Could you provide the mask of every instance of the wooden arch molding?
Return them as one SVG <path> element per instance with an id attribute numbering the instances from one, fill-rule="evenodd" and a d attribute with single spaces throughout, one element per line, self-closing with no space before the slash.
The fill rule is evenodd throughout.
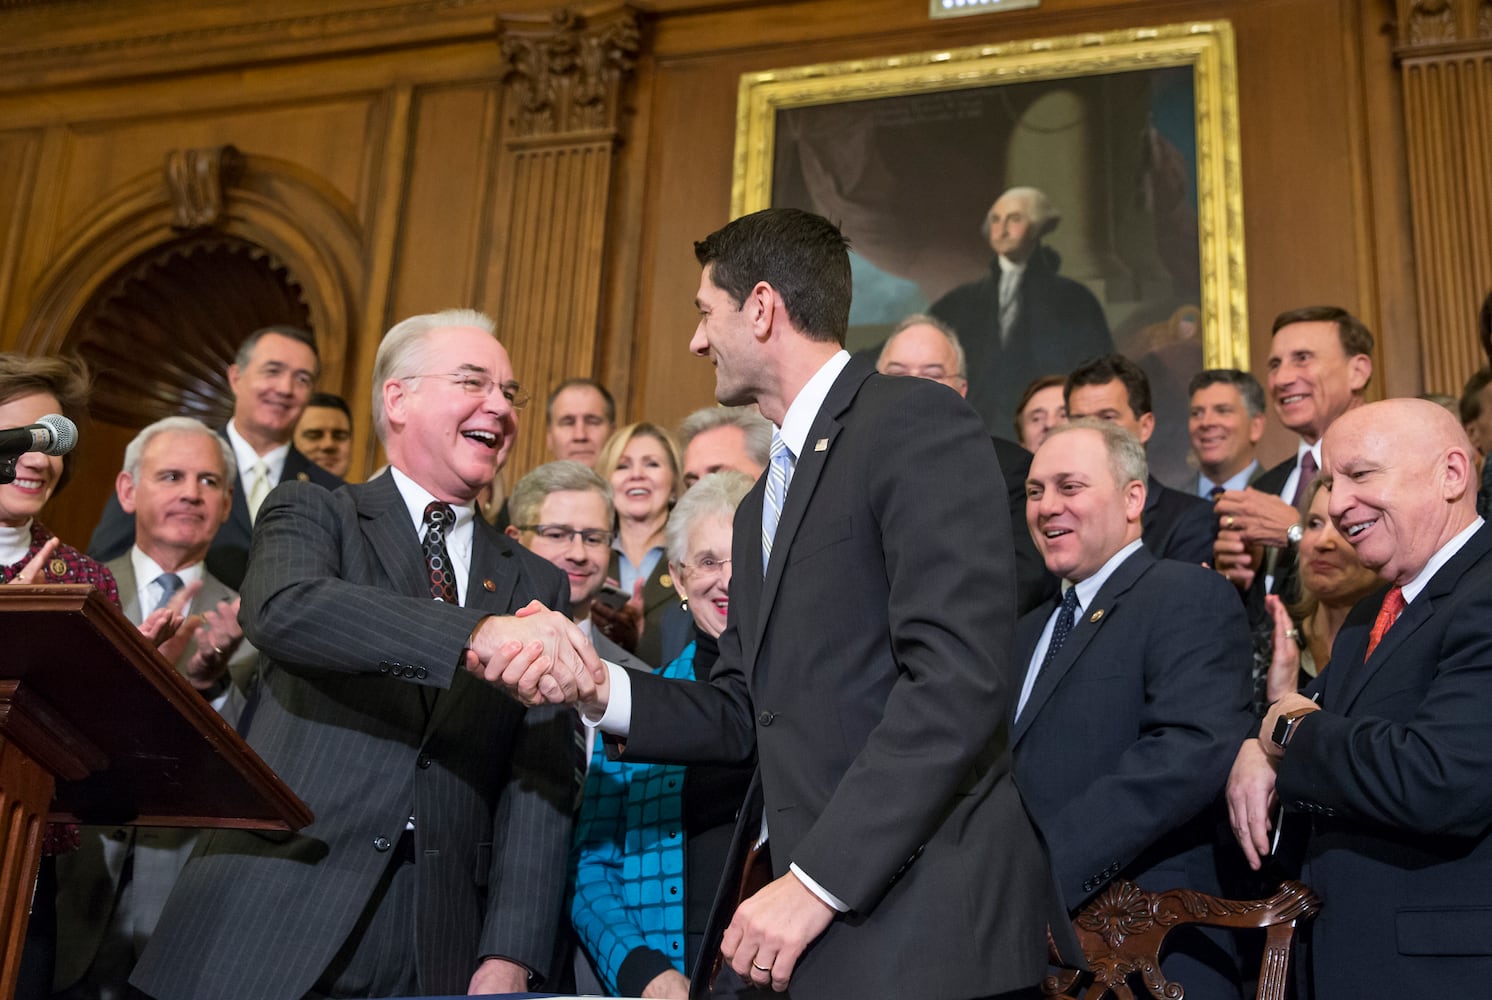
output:
<path id="1" fill-rule="evenodd" d="M 182 227 L 180 180 L 173 191 L 172 169 L 179 175 L 182 152 L 168 154 L 166 170 L 141 175 L 103 198 L 92 213 L 63 237 L 60 251 L 38 281 L 41 292 L 21 331 L 18 348 L 31 353 L 56 353 L 75 348 L 82 322 L 106 285 L 131 264 L 194 233 L 215 232 L 261 249 L 286 270 L 290 282 L 301 290 L 321 357 L 324 385 L 341 386 L 346 372 L 354 370 L 359 305 L 366 285 L 362 231 L 351 204 L 322 179 L 293 163 L 268 156 L 239 155 L 233 150 L 234 169 L 222 171 L 219 208 L 203 226 Z"/>

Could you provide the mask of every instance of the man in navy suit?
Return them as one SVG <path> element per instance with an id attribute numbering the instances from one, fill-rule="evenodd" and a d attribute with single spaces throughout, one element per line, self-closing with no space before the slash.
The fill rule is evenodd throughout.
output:
<path id="1" fill-rule="evenodd" d="M 1024 677 L 1012 732 L 1017 782 L 1049 849 L 1052 867 L 1067 906 L 1074 911 L 1117 876 L 1153 892 L 1180 887 L 1220 893 L 1213 843 L 1222 813 L 1215 807 L 1239 738 L 1250 729 L 1248 674 L 1250 655 L 1245 615 L 1226 582 L 1204 567 L 1157 559 L 1141 542 L 1147 473 L 1144 451 L 1130 433 L 1117 425 L 1089 419 L 1058 426 L 1037 450 L 1027 478 L 1027 523 L 1049 570 L 1062 579 L 1063 597 L 1024 616 L 1016 627 L 1015 660 Z M 1193 997 L 1238 997 L 1236 969 L 1227 945 L 1195 932 L 1174 934 L 1164 971 Z"/>
<path id="2" fill-rule="evenodd" d="M 245 338 L 227 375 L 235 398 L 233 417 L 222 431 L 232 448 L 238 469 L 229 517 L 215 535 L 206 559 L 207 570 L 232 589 L 238 589 L 244 578 L 254 522 L 260 505 L 271 489 L 280 482 L 308 481 L 332 490 L 344 482 L 311 461 L 291 444 L 296 423 L 307 405 L 320 372 L 319 358 L 311 334 L 291 326 L 276 326 L 259 329 Z M 116 496 L 110 495 L 87 549 L 93 558 L 107 562 L 128 552 L 136 534 L 134 517 L 122 509 Z"/>
<path id="3" fill-rule="evenodd" d="M 1072 420 L 1088 417 L 1116 424 L 1130 432 L 1143 447 L 1156 430 L 1149 379 L 1138 365 L 1121 355 L 1111 354 L 1082 363 L 1069 374 L 1065 388 L 1067 417 Z M 1142 533 L 1145 545 L 1157 558 L 1172 559 L 1197 565 L 1211 560 L 1214 532 L 1210 507 L 1198 498 L 1165 486 L 1147 473 Z"/>
<path id="4" fill-rule="evenodd" d="M 1455 418 L 1434 403 L 1400 398 L 1365 406 L 1339 417 L 1325 434 L 1323 461 L 1330 516 L 1365 564 L 1388 583 L 1353 609 L 1337 637 L 1328 666 L 1303 694 L 1290 694 L 1273 704 L 1256 738 L 1242 744 L 1229 783 L 1228 798 L 1235 834 L 1253 866 L 1268 852 L 1272 810 L 1283 802 L 1284 823 L 1309 826 L 1303 877 L 1321 896 L 1324 908 L 1309 929 L 1305 961 L 1310 996 L 1320 1000 L 1374 996 L 1481 996 L 1492 973 L 1492 597 L 1492 531 L 1475 512 L 1476 476 L 1471 446 Z"/>

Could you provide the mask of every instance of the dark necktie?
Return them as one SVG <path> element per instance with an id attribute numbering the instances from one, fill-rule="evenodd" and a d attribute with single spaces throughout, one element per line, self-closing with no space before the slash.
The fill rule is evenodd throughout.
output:
<path id="1" fill-rule="evenodd" d="M 459 604 L 458 591 L 446 543 L 447 532 L 455 525 L 455 514 L 449 504 L 433 500 L 424 511 L 426 528 L 422 548 L 428 572 L 432 598 L 452 604 Z"/>
<path id="2" fill-rule="evenodd" d="M 1226 492 L 1225 487 L 1218 485 L 1213 485 L 1208 492 L 1208 498 L 1214 501 L 1222 494 Z"/>
<path id="3" fill-rule="evenodd" d="M 1043 659 L 1041 668 L 1043 671 L 1051 665 L 1074 626 L 1076 614 L 1079 604 L 1075 586 L 1068 588 L 1064 594 L 1049 646 Z"/>
<path id="4" fill-rule="evenodd" d="M 1306 491 L 1310 483 L 1317 476 L 1318 468 L 1316 460 L 1312 452 L 1308 450 L 1300 458 L 1299 469 L 1300 474 L 1292 501 L 1292 506 L 1299 510 L 1306 495 Z"/>
<path id="5" fill-rule="evenodd" d="M 175 594 L 184 585 L 181 578 L 177 573 L 167 572 L 157 577 L 155 581 L 162 587 L 162 594 L 155 607 L 158 609 L 167 605 Z"/>
<path id="6" fill-rule="evenodd" d="M 1401 587 L 1396 585 L 1387 592 L 1372 627 L 1365 657 L 1365 661 L 1372 655 L 1386 633 L 1402 613 L 1406 606 Z"/>

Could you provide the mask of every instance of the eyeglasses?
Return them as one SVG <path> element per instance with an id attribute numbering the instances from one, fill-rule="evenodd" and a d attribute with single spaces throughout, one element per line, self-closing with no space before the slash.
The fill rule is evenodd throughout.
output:
<path id="1" fill-rule="evenodd" d="M 610 546 L 614 535 L 611 531 L 600 529 L 577 529 L 567 525 L 530 525 L 517 527 L 519 531 L 533 532 L 546 541 L 558 544 L 568 544 L 574 537 L 579 537 L 584 545 L 591 548 L 604 548 Z"/>
<path id="2" fill-rule="evenodd" d="M 965 376 L 959 372 L 949 373 L 943 365 L 930 365 L 917 368 L 912 368 L 899 363 L 889 363 L 883 374 L 894 376 L 914 376 L 937 381 L 942 381 L 946 379 L 961 379 Z"/>
<path id="3" fill-rule="evenodd" d="M 456 372 L 452 373 L 429 373 L 404 376 L 405 379 L 428 378 L 442 378 L 451 380 L 463 390 L 467 395 L 485 398 L 489 396 L 495 387 L 499 389 L 507 402 L 515 410 L 520 410 L 526 406 L 531 399 L 531 394 L 515 381 L 510 381 L 499 383 L 488 374 L 481 372 Z"/>
<path id="4" fill-rule="evenodd" d="M 724 571 L 725 567 L 731 563 L 732 559 L 719 559 L 713 556 L 705 555 L 694 561 L 684 561 L 681 565 L 699 577 L 709 577 L 721 575 Z"/>

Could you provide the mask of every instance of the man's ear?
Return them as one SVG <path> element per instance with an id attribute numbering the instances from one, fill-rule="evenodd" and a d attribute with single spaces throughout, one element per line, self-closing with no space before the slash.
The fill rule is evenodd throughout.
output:
<path id="1" fill-rule="evenodd" d="M 765 281 L 759 281 L 747 294 L 743 307 L 752 329 L 753 335 L 757 340 L 765 340 L 770 334 L 775 323 L 777 310 L 782 308 L 781 298 L 773 287 Z"/>
<path id="2" fill-rule="evenodd" d="M 1139 440 L 1142 445 L 1148 443 L 1153 434 L 1155 423 L 1155 418 L 1153 412 L 1143 414 L 1139 417 L 1137 422 L 1140 430 Z"/>
<path id="3" fill-rule="evenodd" d="M 127 513 L 132 515 L 136 513 L 135 498 L 135 486 L 133 478 L 128 472 L 123 470 L 118 473 L 115 484 L 116 494 L 122 509 Z"/>
<path id="4" fill-rule="evenodd" d="M 1348 360 L 1349 372 L 1349 385 L 1353 393 L 1359 393 L 1363 391 L 1371 377 L 1373 368 L 1373 363 L 1370 356 L 1363 354 L 1351 355 Z"/>
<path id="5" fill-rule="evenodd" d="M 1262 437 L 1266 426 L 1266 416 L 1262 413 L 1257 416 L 1250 417 L 1248 427 L 1248 437 L 1251 444 L 1257 444 Z"/>

